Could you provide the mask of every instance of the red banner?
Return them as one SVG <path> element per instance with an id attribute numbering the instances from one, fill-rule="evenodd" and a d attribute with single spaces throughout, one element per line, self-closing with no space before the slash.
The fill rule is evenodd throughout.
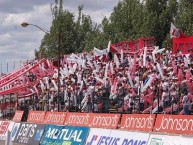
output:
<path id="1" fill-rule="evenodd" d="M 123 114 L 122 116 L 120 128 L 123 129 L 128 130 L 145 131 L 152 131 L 153 129 L 154 124 L 155 120 L 155 115 L 151 114 Z"/>
<path id="2" fill-rule="evenodd" d="M 24 111 L 18 110 L 16 110 L 15 114 L 12 120 L 16 122 L 21 122 L 21 121 Z"/>
<path id="3" fill-rule="evenodd" d="M 47 112 L 45 116 L 44 123 L 49 124 L 51 124 L 64 125 L 64 123 L 67 113 L 65 112 Z"/>
<path id="4" fill-rule="evenodd" d="M 120 114 L 112 114 L 96 113 L 68 113 L 66 118 L 65 121 L 65 125 L 82 126 L 86 126 L 96 128 L 101 128 L 116 129 L 118 125 L 120 118 Z"/>
<path id="5" fill-rule="evenodd" d="M 155 43 L 154 45 L 155 41 L 154 43 L 154 37 L 151 37 L 145 38 L 142 37 L 135 40 L 131 41 L 122 41 L 115 44 L 111 44 L 110 48 L 113 53 L 120 53 L 121 49 L 122 49 L 124 53 L 137 53 L 140 51 L 138 50 L 143 50 L 144 47 L 147 47 L 147 51 L 148 50 L 152 51 L 154 47 Z"/>
<path id="6" fill-rule="evenodd" d="M 181 54 L 188 54 L 188 50 L 193 48 L 193 36 L 188 36 L 190 37 L 180 38 L 173 38 L 173 44 L 172 53 L 175 54 L 177 53 L 177 50 L 179 50 L 183 53 Z"/>
<path id="7" fill-rule="evenodd" d="M 41 123 L 45 122 L 44 121 L 45 116 L 45 112 L 43 111 L 29 111 L 27 122 Z"/>
<path id="8" fill-rule="evenodd" d="M 154 131 L 157 132 L 169 133 L 180 134 L 189 134 L 187 135 L 193 134 L 193 116 L 191 115 L 158 115 L 156 121 L 154 128 Z"/>

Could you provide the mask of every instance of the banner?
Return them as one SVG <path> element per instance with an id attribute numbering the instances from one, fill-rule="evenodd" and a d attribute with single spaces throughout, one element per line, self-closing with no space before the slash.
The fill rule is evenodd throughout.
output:
<path id="1" fill-rule="evenodd" d="M 190 37 L 182 38 L 174 38 L 172 39 L 173 43 L 172 53 L 175 54 L 176 54 L 178 49 L 179 50 L 183 53 L 181 54 L 188 54 L 189 53 L 188 50 L 191 49 L 192 51 L 193 45 L 193 36 L 188 36 Z"/>
<path id="2" fill-rule="evenodd" d="M 14 122 L 8 121 L 0 121 L 0 140 L 5 140 L 7 131 L 9 130 L 11 132 L 14 125 Z"/>
<path id="3" fill-rule="evenodd" d="M 41 138 L 44 132 L 44 130 L 46 126 L 47 125 L 41 124 L 25 123 L 21 123 L 21 124 L 14 138 L 14 142 L 17 143 L 26 144 L 35 145 L 39 145 Z M 14 133 L 12 131 L 12 138 Z"/>
<path id="4" fill-rule="evenodd" d="M 147 145 L 193 145 L 193 139 L 190 137 L 175 136 L 167 135 L 159 135 L 151 134 Z"/>
<path id="5" fill-rule="evenodd" d="M 144 47 L 148 47 L 148 50 L 152 50 L 152 48 L 153 48 L 155 44 L 154 37 L 151 37 L 145 38 L 142 37 L 135 40 L 131 41 L 122 41 L 115 44 L 111 44 L 110 47 L 111 51 L 114 53 L 120 53 L 121 49 L 124 50 L 124 53 L 136 53 L 140 52 L 137 50 L 142 50 Z"/>
<path id="6" fill-rule="evenodd" d="M 44 121 L 45 124 L 51 124 L 64 125 L 64 123 L 66 116 L 67 113 L 65 112 L 46 112 L 45 118 Z"/>
<path id="7" fill-rule="evenodd" d="M 101 128 L 116 129 L 118 125 L 120 118 L 120 114 L 112 114 L 96 113 L 68 113 L 66 118 L 65 121 L 65 125 L 80 126 L 86 126 L 96 128 Z"/>
<path id="8" fill-rule="evenodd" d="M 122 116 L 120 128 L 122 129 L 129 130 L 144 131 L 148 131 L 148 132 L 153 130 L 154 123 L 155 121 L 155 115 L 153 114 L 123 114 Z"/>
<path id="9" fill-rule="evenodd" d="M 155 125 L 153 131 L 158 132 L 168 133 L 177 134 L 185 134 L 189 135 L 193 134 L 193 116 L 191 115 L 164 115 L 158 114 L 156 120 Z"/>
<path id="10" fill-rule="evenodd" d="M 44 135 L 41 141 L 40 145 L 84 145 L 89 129 L 88 127 L 79 127 L 65 126 L 51 125 L 47 125 L 45 131 Z"/>
<path id="11" fill-rule="evenodd" d="M 43 111 L 29 111 L 27 122 L 39 123 L 43 123 L 44 122 L 45 112 Z"/>
<path id="12" fill-rule="evenodd" d="M 91 128 L 89 134 L 88 139 L 87 137 L 86 145 L 146 145 L 148 141 L 149 135 L 148 133 L 142 133 L 132 132 L 116 130 L 102 129 L 95 128 Z"/>
<path id="13" fill-rule="evenodd" d="M 18 110 L 16 110 L 15 114 L 12 120 L 16 122 L 20 122 L 23 116 L 24 111 Z"/>

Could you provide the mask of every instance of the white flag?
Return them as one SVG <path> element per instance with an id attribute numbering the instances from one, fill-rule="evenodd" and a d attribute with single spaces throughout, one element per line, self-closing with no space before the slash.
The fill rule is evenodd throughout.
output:
<path id="1" fill-rule="evenodd" d="M 110 52 L 111 41 L 109 41 L 107 49 L 107 52 Z"/>
<path id="2" fill-rule="evenodd" d="M 144 48 L 143 61 L 143 66 L 146 66 L 146 61 L 147 51 L 147 47 Z"/>
<path id="3" fill-rule="evenodd" d="M 100 56 L 108 54 L 107 53 L 107 49 L 105 49 L 101 50 L 94 47 L 94 55 L 96 56 Z"/>
<path id="4" fill-rule="evenodd" d="M 116 54 L 114 54 L 114 62 L 116 63 L 116 67 L 119 68 L 120 63 L 118 58 Z"/>

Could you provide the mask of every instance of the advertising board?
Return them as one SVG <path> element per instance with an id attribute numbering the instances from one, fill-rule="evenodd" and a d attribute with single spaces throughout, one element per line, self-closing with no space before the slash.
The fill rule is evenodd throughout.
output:
<path id="1" fill-rule="evenodd" d="M 46 112 L 45 118 L 44 119 L 44 123 L 47 124 L 51 124 L 64 125 L 64 123 L 66 116 L 67 113 L 65 112 Z"/>
<path id="2" fill-rule="evenodd" d="M 71 112 L 73 113 L 68 113 L 65 120 L 65 125 L 74 126 L 89 126 L 90 122 L 91 122 L 92 114 L 90 113 L 75 113 Z"/>
<path id="3" fill-rule="evenodd" d="M 156 132 L 170 133 L 175 134 L 185 134 L 189 135 L 193 134 L 193 116 L 191 115 L 163 115 L 159 114 L 158 116 L 157 114 L 157 117 L 153 131 Z"/>
<path id="4" fill-rule="evenodd" d="M 39 145 L 41 138 L 44 132 L 44 130 L 46 126 L 47 125 L 41 124 L 25 123 L 21 123 L 19 128 L 15 136 L 14 141 L 16 143 L 28 144 L 33 145 Z"/>
<path id="5" fill-rule="evenodd" d="M 151 134 L 147 145 L 193 145 L 193 139 L 191 137 L 175 136 L 169 135 L 165 135 Z"/>
<path id="6" fill-rule="evenodd" d="M 155 120 L 155 114 L 123 114 L 122 116 L 120 128 L 125 130 L 129 130 L 144 131 L 152 131 L 153 129 L 154 124 Z"/>
<path id="7" fill-rule="evenodd" d="M 15 114 L 12 120 L 12 121 L 16 122 L 20 122 L 22 119 L 24 111 L 18 110 L 16 110 Z"/>
<path id="8" fill-rule="evenodd" d="M 11 134 L 12 141 L 14 141 L 15 138 L 18 132 L 19 128 L 21 124 L 22 123 L 15 123 L 12 129 Z"/>
<path id="9" fill-rule="evenodd" d="M 0 140 L 5 140 L 6 134 L 8 130 L 11 132 L 14 125 L 14 122 L 8 121 L 0 121 Z"/>
<path id="10" fill-rule="evenodd" d="M 45 129 L 45 132 L 40 143 L 40 145 L 74 145 L 84 145 L 89 129 L 88 127 L 83 127 L 67 126 L 49 125 L 47 125 Z"/>
<path id="11" fill-rule="evenodd" d="M 89 126 L 93 128 L 103 128 L 112 129 L 116 129 L 118 125 L 120 118 L 120 114 L 106 114 L 100 113 L 97 113 L 93 114 L 92 120 L 90 121 L 92 121 L 90 125 Z"/>
<path id="12" fill-rule="evenodd" d="M 78 126 L 85 126 L 95 128 L 101 128 L 116 129 L 118 125 L 120 118 L 120 114 L 112 114 L 96 113 L 68 113 L 65 120 L 65 125 Z"/>
<path id="13" fill-rule="evenodd" d="M 43 123 L 44 121 L 45 116 L 45 112 L 43 111 L 29 111 L 27 122 L 39 123 Z"/>
<path id="14" fill-rule="evenodd" d="M 146 145 L 148 142 L 149 134 L 147 133 L 145 133 L 132 132 L 116 130 L 105 129 L 91 128 L 89 134 L 88 139 L 87 137 L 86 145 L 120 145 Z"/>

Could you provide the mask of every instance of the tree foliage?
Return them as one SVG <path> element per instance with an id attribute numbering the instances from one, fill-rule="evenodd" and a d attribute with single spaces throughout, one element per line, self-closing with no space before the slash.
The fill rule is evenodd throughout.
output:
<path id="1" fill-rule="evenodd" d="M 110 40 L 114 43 L 121 41 L 128 40 L 133 40 L 140 37 L 145 37 L 154 36 L 156 45 L 166 47 L 171 45 L 171 40 L 169 36 L 171 21 L 187 35 L 191 35 L 193 28 L 193 2 L 186 0 L 167 0 L 125 0 L 119 1 L 117 5 L 114 8 L 109 18 L 104 17 L 100 25 L 93 22 L 89 15 L 84 14 L 84 9 L 83 5 L 78 7 L 78 14 L 76 15 L 68 11 L 63 9 L 63 0 L 55 0 L 55 4 L 51 8 L 53 18 L 52 25 L 50 29 L 50 34 L 46 34 L 43 39 L 40 48 L 41 53 L 44 57 L 48 57 L 52 58 L 58 55 L 58 50 L 60 50 L 62 54 L 78 53 L 84 50 L 90 51 L 95 47 L 103 49 L 107 47 L 108 41 Z M 37 58 L 38 52 L 36 49 L 35 54 Z M 60 42 L 58 41 L 60 37 Z"/>
<path id="2" fill-rule="evenodd" d="M 55 4 L 53 8 L 51 9 L 53 14 L 53 18 L 52 25 L 50 29 L 50 33 L 45 35 L 40 47 L 40 51 L 42 52 L 43 57 L 48 57 L 52 58 L 57 56 L 59 50 L 61 54 L 67 54 L 74 53 L 72 52 L 78 53 L 82 51 L 85 49 L 86 43 L 87 40 L 89 35 L 93 34 L 96 30 L 93 26 L 92 21 L 89 15 L 85 15 L 82 11 L 83 10 L 83 6 L 79 6 L 78 9 L 79 13 L 78 18 L 75 22 L 75 15 L 67 10 L 63 10 L 63 5 L 62 7 L 63 1 L 61 0 L 55 0 Z"/>
<path id="3" fill-rule="evenodd" d="M 138 38 L 141 32 L 140 29 L 142 26 L 143 18 L 143 7 L 138 0 L 125 0 L 123 1 L 119 1 L 119 3 L 115 6 L 113 11 L 109 19 L 109 20 L 106 18 L 104 18 L 102 24 L 105 35 L 114 42 L 122 41 L 123 40 L 133 39 Z"/>
<path id="4" fill-rule="evenodd" d="M 175 22 L 178 27 L 187 35 L 192 35 L 193 27 L 193 1 L 191 0 L 180 0 L 179 5 L 178 12 L 176 16 Z"/>

